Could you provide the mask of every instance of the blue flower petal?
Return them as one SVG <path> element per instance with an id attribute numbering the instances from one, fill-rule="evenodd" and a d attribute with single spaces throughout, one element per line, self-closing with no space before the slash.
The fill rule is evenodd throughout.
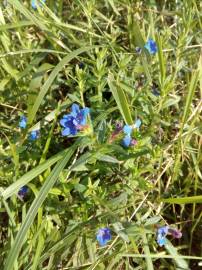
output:
<path id="1" fill-rule="evenodd" d="M 157 243 L 160 245 L 158 246 L 162 246 L 165 245 L 166 241 L 166 235 L 167 235 L 169 230 L 169 226 L 161 226 L 163 227 L 159 227 L 157 231 Z"/>
<path id="2" fill-rule="evenodd" d="M 100 246 L 104 246 L 108 243 L 107 242 L 111 240 L 111 232 L 109 228 L 102 228 L 98 230 L 96 237 L 98 242 L 99 242 Z"/>
<path id="3" fill-rule="evenodd" d="M 25 116 L 21 116 L 19 124 L 19 127 L 25 129 L 27 124 L 27 118 Z"/>
<path id="4" fill-rule="evenodd" d="M 63 118 L 60 120 L 60 122 L 61 126 L 66 127 L 67 119 Z"/>
<path id="5" fill-rule="evenodd" d="M 132 126 L 128 125 L 125 125 L 123 128 L 123 132 L 126 134 L 130 135 L 132 131 Z"/>
<path id="6" fill-rule="evenodd" d="M 135 122 L 134 126 L 132 127 L 139 129 L 141 125 L 141 123 L 142 123 L 140 119 L 137 119 Z"/>
<path id="7" fill-rule="evenodd" d="M 75 126 L 71 126 L 69 127 L 71 135 L 73 135 L 73 136 L 77 134 L 78 132 L 77 128 Z"/>
<path id="8" fill-rule="evenodd" d="M 155 41 L 151 39 L 149 39 L 144 46 L 148 51 L 150 54 L 155 54 L 157 51 L 157 46 Z"/>
<path id="9" fill-rule="evenodd" d="M 168 234 L 169 226 L 161 226 L 163 227 L 159 227 L 157 233 L 159 234 L 157 235 L 161 235 L 164 236 Z"/>
<path id="10" fill-rule="evenodd" d="M 70 129 L 68 127 L 63 130 L 62 131 L 62 136 L 67 136 L 71 134 L 70 131 Z"/>
<path id="11" fill-rule="evenodd" d="M 37 0 L 32 0 L 31 3 L 32 7 L 35 9 L 37 9 L 36 2 L 41 6 L 41 4 L 38 0 L 38 3 Z M 41 0 L 45 3 L 46 0 Z"/>
<path id="12" fill-rule="evenodd" d="M 160 247 L 164 246 L 166 243 L 166 238 L 164 237 L 157 237 L 157 242 Z"/>
<path id="13" fill-rule="evenodd" d="M 75 117 L 76 117 L 79 112 L 80 114 L 80 109 L 78 105 L 74 103 L 73 105 L 72 103 L 71 111 L 72 109 L 71 115 Z"/>
<path id="14" fill-rule="evenodd" d="M 86 108 L 81 109 L 81 112 L 84 117 L 85 117 L 89 114 L 90 110 L 88 107 L 84 107 Z"/>
<path id="15" fill-rule="evenodd" d="M 128 135 L 124 137 L 122 141 L 123 146 L 125 147 L 129 147 L 132 139 L 131 139 L 130 135 Z"/>

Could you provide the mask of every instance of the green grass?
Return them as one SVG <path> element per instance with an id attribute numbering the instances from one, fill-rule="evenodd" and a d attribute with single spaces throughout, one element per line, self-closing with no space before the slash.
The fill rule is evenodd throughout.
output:
<path id="1" fill-rule="evenodd" d="M 0 263 L 3 270 L 24 270 L 87 269 L 91 270 L 142 269 L 200 269 L 202 262 L 202 216 L 201 211 L 202 195 L 202 118 L 201 114 L 202 108 L 202 6 L 199 0 L 172 1 L 90 0 L 59 1 L 48 0 L 35 11 L 31 6 L 30 1 L 16 0 L 8 0 L 0 3 L 0 106 L 1 110 L 0 127 L 0 166 Z M 79 133 L 79 137 L 62 137 L 59 122 L 63 115 L 68 113 L 73 102 L 90 109 L 87 133 Z M 125 149 L 121 144 L 122 133 L 114 136 L 116 123 L 133 124 L 138 117 L 143 121 L 139 131 L 135 130 L 133 136 L 137 141 L 137 145 Z M 168 225 L 182 230 L 182 238 L 174 239 L 169 235 L 165 247 L 159 247 L 156 242 L 157 226 Z M 101 248 L 96 240 L 97 229 L 108 226 L 112 232 L 112 240 Z M 151 56 L 143 46 L 149 37 L 156 41 L 158 48 L 157 54 Z M 24 131 L 18 127 L 21 114 L 28 116 L 28 126 Z M 29 132 L 40 128 L 40 138 L 35 141 L 28 141 Z M 25 199 L 21 200 L 17 194 L 25 184 L 30 188 Z M 153 95 L 154 87 L 159 91 L 159 96 Z M 136 47 L 143 48 L 140 54 L 136 52 Z"/>

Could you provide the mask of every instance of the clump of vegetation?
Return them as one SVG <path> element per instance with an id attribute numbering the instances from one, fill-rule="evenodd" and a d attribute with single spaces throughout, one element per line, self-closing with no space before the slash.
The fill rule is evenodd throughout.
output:
<path id="1" fill-rule="evenodd" d="M 1 159 L 0 186 L 0 262 L 3 270 L 97 269 L 200 269 L 202 262 L 201 251 L 202 218 L 201 205 L 202 176 L 201 172 L 202 158 L 201 144 L 202 76 L 201 32 L 202 22 L 200 1 L 156 1 L 104 0 L 98 1 L 38 0 L 32 1 L 8 0 L 0 2 L 0 45 L 1 135 L 0 139 Z"/>

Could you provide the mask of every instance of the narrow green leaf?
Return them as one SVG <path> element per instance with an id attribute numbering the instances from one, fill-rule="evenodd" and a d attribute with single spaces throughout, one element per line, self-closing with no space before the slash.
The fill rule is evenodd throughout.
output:
<path id="1" fill-rule="evenodd" d="M 40 208 L 54 184 L 57 180 L 60 173 L 66 165 L 69 160 L 73 154 L 78 144 L 74 144 L 65 154 L 62 160 L 58 162 L 50 174 L 47 178 L 44 184 L 33 202 L 30 208 L 24 221 L 21 226 L 20 230 L 19 230 L 12 246 L 7 256 L 7 258 L 5 264 L 4 270 L 13 270 L 14 265 L 17 258 L 24 242 L 26 237 L 26 235 L 36 216 L 39 208 Z"/>
<path id="2" fill-rule="evenodd" d="M 179 268 L 180 266 L 180 270 L 181 269 L 187 270 L 190 269 L 188 266 L 187 262 L 182 258 L 181 259 L 181 255 L 178 254 L 177 249 L 173 246 L 169 240 L 167 240 L 166 243 L 165 247 L 166 249 L 170 254 L 171 255 L 173 256 L 174 260 L 176 263 Z"/>
<path id="3" fill-rule="evenodd" d="M 150 254 L 150 251 L 147 238 L 145 231 L 143 231 L 142 234 L 143 242 L 143 246 L 144 252 L 146 256 L 146 258 L 145 256 L 147 266 L 147 270 L 154 270 L 153 264 L 152 261 Z"/>
<path id="4" fill-rule="evenodd" d="M 188 92 L 186 100 L 186 104 L 185 105 L 183 117 L 182 121 L 182 125 L 184 125 L 188 117 L 191 104 L 194 94 L 198 81 L 199 77 L 199 70 L 197 70 L 193 72 L 190 84 L 189 85 Z"/>
<path id="5" fill-rule="evenodd" d="M 37 247 L 35 257 L 34 255 L 33 264 L 31 270 L 36 270 L 37 268 L 38 265 L 39 267 L 39 262 L 40 256 L 42 252 L 44 245 L 44 241 L 43 234 L 41 233 L 38 239 Z"/>
<path id="6" fill-rule="evenodd" d="M 191 197 L 175 198 L 173 198 L 161 199 L 162 202 L 165 202 L 175 204 L 185 204 L 198 203 L 202 203 L 202 196 L 193 196 Z"/>
<path id="7" fill-rule="evenodd" d="M 133 123 L 133 121 L 129 107 L 128 101 L 127 100 L 125 94 L 122 89 L 118 87 L 116 83 L 112 74 L 109 74 L 108 78 L 108 82 L 110 89 L 111 90 L 118 107 L 123 117 L 125 122 L 130 125 L 134 124 Z"/>
<path id="8" fill-rule="evenodd" d="M 87 47 L 82 47 L 70 53 L 62 59 L 52 71 L 48 78 L 42 87 L 29 114 L 28 115 L 28 122 L 31 124 L 34 119 L 38 109 L 43 99 L 50 87 L 53 82 L 58 74 L 64 67 L 66 65 L 74 58 L 78 55 L 86 51 L 88 51 L 95 47 L 96 46 L 89 46 Z"/>
<path id="9" fill-rule="evenodd" d="M 4 199 L 7 199 L 14 194 L 17 193 L 20 188 L 28 183 L 33 179 L 39 175 L 44 171 L 47 169 L 62 158 L 67 151 L 68 153 L 68 149 L 64 151 L 62 151 L 49 159 L 45 162 L 32 169 L 32 170 L 28 172 L 21 177 L 2 192 L 1 195 Z"/>

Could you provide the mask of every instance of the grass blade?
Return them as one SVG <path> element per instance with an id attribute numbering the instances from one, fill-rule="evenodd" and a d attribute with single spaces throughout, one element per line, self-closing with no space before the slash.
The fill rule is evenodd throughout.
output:
<path id="1" fill-rule="evenodd" d="M 118 88 L 117 84 L 116 83 L 112 74 L 109 74 L 108 78 L 108 82 L 110 89 L 111 90 L 115 100 L 122 115 L 126 124 L 132 125 L 133 124 L 133 120 L 131 115 L 129 107 L 128 102 L 126 98 L 125 94 L 121 88 Z"/>
<path id="2" fill-rule="evenodd" d="M 175 204 L 185 204 L 198 203 L 202 203 L 202 196 L 193 196 L 191 197 L 175 198 L 173 198 L 161 199 L 162 202 L 165 202 Z"/>
<path id="3" fill-rule="evenodd" d="M 47 178 L 38 195 L 33 202 L 30 208 L 24 221 L 21 226 L 20 230 L 18 232 L 12 247 L 11 248 L 6 260 L 4 270 L 12 270 L 14 266 L 16 260 L 18 256 L 26 237 L 26 235 L 41 205 L 42 205 L 48 194 L 48 193 L 53 186 L 56 181 L 57 180 L 60 173 L 62 171 L 73 154 L 78 144 L 74 144 L 71 148 L 68 149 L 67 153 L 65 153 L 64 158 L 56 164 L 56 165 L 50 174 Z"/>
<path id="4" fill-rule="evenodd" d="M 67 151 L 68 153 L 68 150 L 64 150 L 66 151 L 62 151 L 49 159 L 45 162 L 39 165 L 30 171 L 25 174 L 7 188 L 1 193 L 1 195 L 5 200 L 7 199 L 14 194 L 17 193 L 20 188 L 28 183 L 33 179 L 39 175 L 44 171 L 47 169 L 62 158 Z"/>
<path id="5" fill-rule="evenodd" d="M 70 53 L 62 59 L 52 71 L 48 78 L 42 87 L 40 92 L 36 99 L 34 104 L 29 114 L 28 115 L 28 122 L 31 124 L 34 119 L 37 112 L 41 103 L 42 103 L 43 99 L 50 87 L 53 82 L 58 74 L 64 67 L 66 65 L 74 58 L 78 55 L 86 51 L 88 51 L 95 47 L 96 46 L 90 46 L 86 47 L 82 47 Z"/>

